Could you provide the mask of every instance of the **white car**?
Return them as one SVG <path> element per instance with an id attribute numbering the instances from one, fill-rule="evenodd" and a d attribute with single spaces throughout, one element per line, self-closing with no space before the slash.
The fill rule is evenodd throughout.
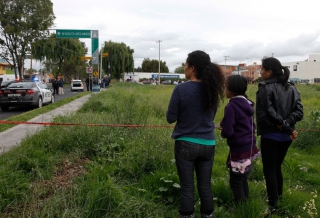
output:
<path id="1" fill-rule="evenodd" d="M 84 86 L 81 80 L 72 80 L 70 87 L 71 87 L 71 91 L 82 91 L 84 90 Z"/>

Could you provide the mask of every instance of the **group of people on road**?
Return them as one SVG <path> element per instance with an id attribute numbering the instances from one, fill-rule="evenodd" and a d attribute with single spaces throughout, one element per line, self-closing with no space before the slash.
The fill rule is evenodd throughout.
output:
<path id="1" fill-rule="evenodd" d="M 108 87 L 110 83 L 110 78 L 106 76 L 102 76 L 104 77 L 102 79 L 98 78 L 100 79 L 89 77 L 87 77 L 85 81 L 87 89 L 87 91 L 92 91 L 92 84 L 97 85 L 101 86 L 100 87 L 100 88 L 104 88 L 104 89 Z"/>
<path id="2" fill-rule="evenodd" d="M 62 95 L 64 94 L 64 90 L 63 88 L 64 82 L 62 78 L 58 79 L 59 78 L 56 78 L 52 80 L 53 93 L 54 95 L 57 94 Z"/>
<path id="3" fill-rule="evenodd" d="M 246 96 L 247 86 L 247 80 L 238 74 L 228 77 L 226 81 L 219 66 L 211 62 L 210 56 L 202 51 L 195 51 L 188 54 L 185 66 L 185 77 L 191 81 L 185 83 L 181 83 L 174 88 L 168 107 L 166 115 L 168 123 L 176 123 L 172 135 L 175 142 L 174 150 L 176 166 L 180 181 L 181 191 L 179 212 L 181 217 L 195 217 L 194 200 L 194 171 L 196 172 L 197 186 L 201 204 L 200 208 L 201 218 L 214 217 L 213 193 L 211 187 L 211 176 L 215 153 L 216 138 L 214 132 L 215 126 L 213 122 L 219 105 L 225 96 L 230 99 L 224 110 L 224 116 L 220 124 L 221 136 L 226 139 L 229 147 L 229 153 L 225 164 L 229 170 L 229 184 L 233 194 L 235 205 L 244 203 L 249 195 L 248 176 L 252 170 L 252 162 L 262 154 L 263 172 L 266 183 L 268 206 L 265 215 L 269 215 L 277 212 L 278 204 L 282 196 L 283 182 L 281 166 L 291 142 L 298 137 L 298 133 L 295 129 L 295 123 L 303 119 L 303 107 L 299 93 L 293 84 L 288 82 L 290 71 L 275 58 L 271 57 L 262 59 L 262 65 L 261 76 L 263 81 L 259 83 L 256 98 L 256 107 L 254 111 L 254 103 Z M 260 152 L 257 147 L 255 133 L 257 125 L 257 133 L 261 138 Z M 254 114 L 256 114 L 256 125 L 254 121 Z"/>

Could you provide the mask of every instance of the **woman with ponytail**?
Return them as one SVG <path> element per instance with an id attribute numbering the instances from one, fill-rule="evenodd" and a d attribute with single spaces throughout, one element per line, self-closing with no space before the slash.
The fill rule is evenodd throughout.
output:
<path id="1" fill-rule="evenodd" d="M 278 206 L 278 202 L 282 195 L 283 185 L 283 179 L 281 170 L 281 166 L 289 147 L 294 139 L 298 138 L 298 133 L 295 129 L 295 123 L 303 119 L 303 106 L 301 102 L 300 95 L 296 88 L 293 84 L 288 82 L 290 72 L 288 68 L 281 65 L 281 63 L 276 58 L 270 57 L 262 59 L 262 64 L 261 75 L 263 82 L 259 83 L 259 88 L 257 93 L 256 106 L 257 134 L 261 136 L 261 151 L 263 167 L 263 171 L 266 183 L 268 202 L 269 206 L 265 213 L 268 215 L 275 212 Z"/>
<path id="2" fill-rule="evenodd" d="M 202 51 L 195 51 L 188 54 L 185 67 L 185 76 L 190 82 L 178 84 L 173 91 L 169 104 L 166 116 L 168 123 L 176 123 L 172 136 L 175 141 L 175 157 L 176 165 L 180 181 L 181 191 L 179 214 L 181 218 L 186 217 L 194 217 L 194 171 L 196 172 L 198 193 L 200 197 L 201 203 L 200 210 L 202 218 L 206 218 L 213 217 L 213 196 L 211 188 L 211 175 L 214 158 L 215 146 L 214 124 L 213 122 L 219 103 L 224 98 L 224 85 L 225 83 L 223 73 L 218 65 L 211 63 L 209 55 Z"/>

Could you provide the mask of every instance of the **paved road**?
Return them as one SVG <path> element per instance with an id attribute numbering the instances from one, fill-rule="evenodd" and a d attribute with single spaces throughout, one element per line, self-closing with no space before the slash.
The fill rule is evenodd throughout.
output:
<path id="1" fill-rule="evenodd" d="M 9 150 L 13 147 L 19 145 L 22 140 L 29 135 L 33 134 L 38 131 L 46 127 L 41 125 L 27 124 L 19 124 L 3 132 L 0 132 L 0 154 Z M 50 122 L 55 116 L 62 115 L 67 115 L 71 112 L 73 112 L 79 109 L 92 95 L 88 94 L 71 102 L 53 110 L 46 113 L 40 115 L 28 121 L 31 122 Z"/>
<path id="2" fill-rule="evenodd" d="M 0 120 L 4 120 L 10 118 L 11 116 L 15 116 L 23 113 L 34 109 L 33 107 L 27 106 L 25 107 L 10 107 L 9 111 L 1 111 L 1 108 L 0 111 Z M 64 89 L 64 95 L 56 95 L 55 98 L 55 102 L 61 101 L 61 100 L 66 98 L 69 97 L 74 96 L 82 92 L 80 91 L 73 91 L 72 93 L 69 86 L 65 86 Z"/>

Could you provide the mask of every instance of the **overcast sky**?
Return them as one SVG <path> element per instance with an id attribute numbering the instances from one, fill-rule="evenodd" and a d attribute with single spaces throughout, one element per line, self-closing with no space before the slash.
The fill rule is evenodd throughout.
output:
<path id="1" fill-rule="evenodd" d="M 134 50 L 134 56 L 135 67 L 140 66 L 144 58 L 159 59 L 159 43 L 155 42 L 161 39 L 160 48 L 160 59 L 166 62 L 171 73 L 185 61 L 187 54 L 195 50 L 203 50 L 209 54 L 212 62 L 225 65 L 225 56 L 229 56 L 226 61 L 227 64 L 233 64 L 257 62 L 259 64 L 262 57 L 275 55 L 281 62 L 306 60 L 310 54 L 320 53 L 320 20 L 319 3 L 315 0 L 232 0 L 136 0 L 79 0 L 75 1 L 63 0 L 51 0 L 56 18 L 54 29 L 72 29 L 99 30 L 99 45 L 106 41 L 123 42 Z M 82 39 L 86 44 L 91 56 L 91 39 Z"/>

